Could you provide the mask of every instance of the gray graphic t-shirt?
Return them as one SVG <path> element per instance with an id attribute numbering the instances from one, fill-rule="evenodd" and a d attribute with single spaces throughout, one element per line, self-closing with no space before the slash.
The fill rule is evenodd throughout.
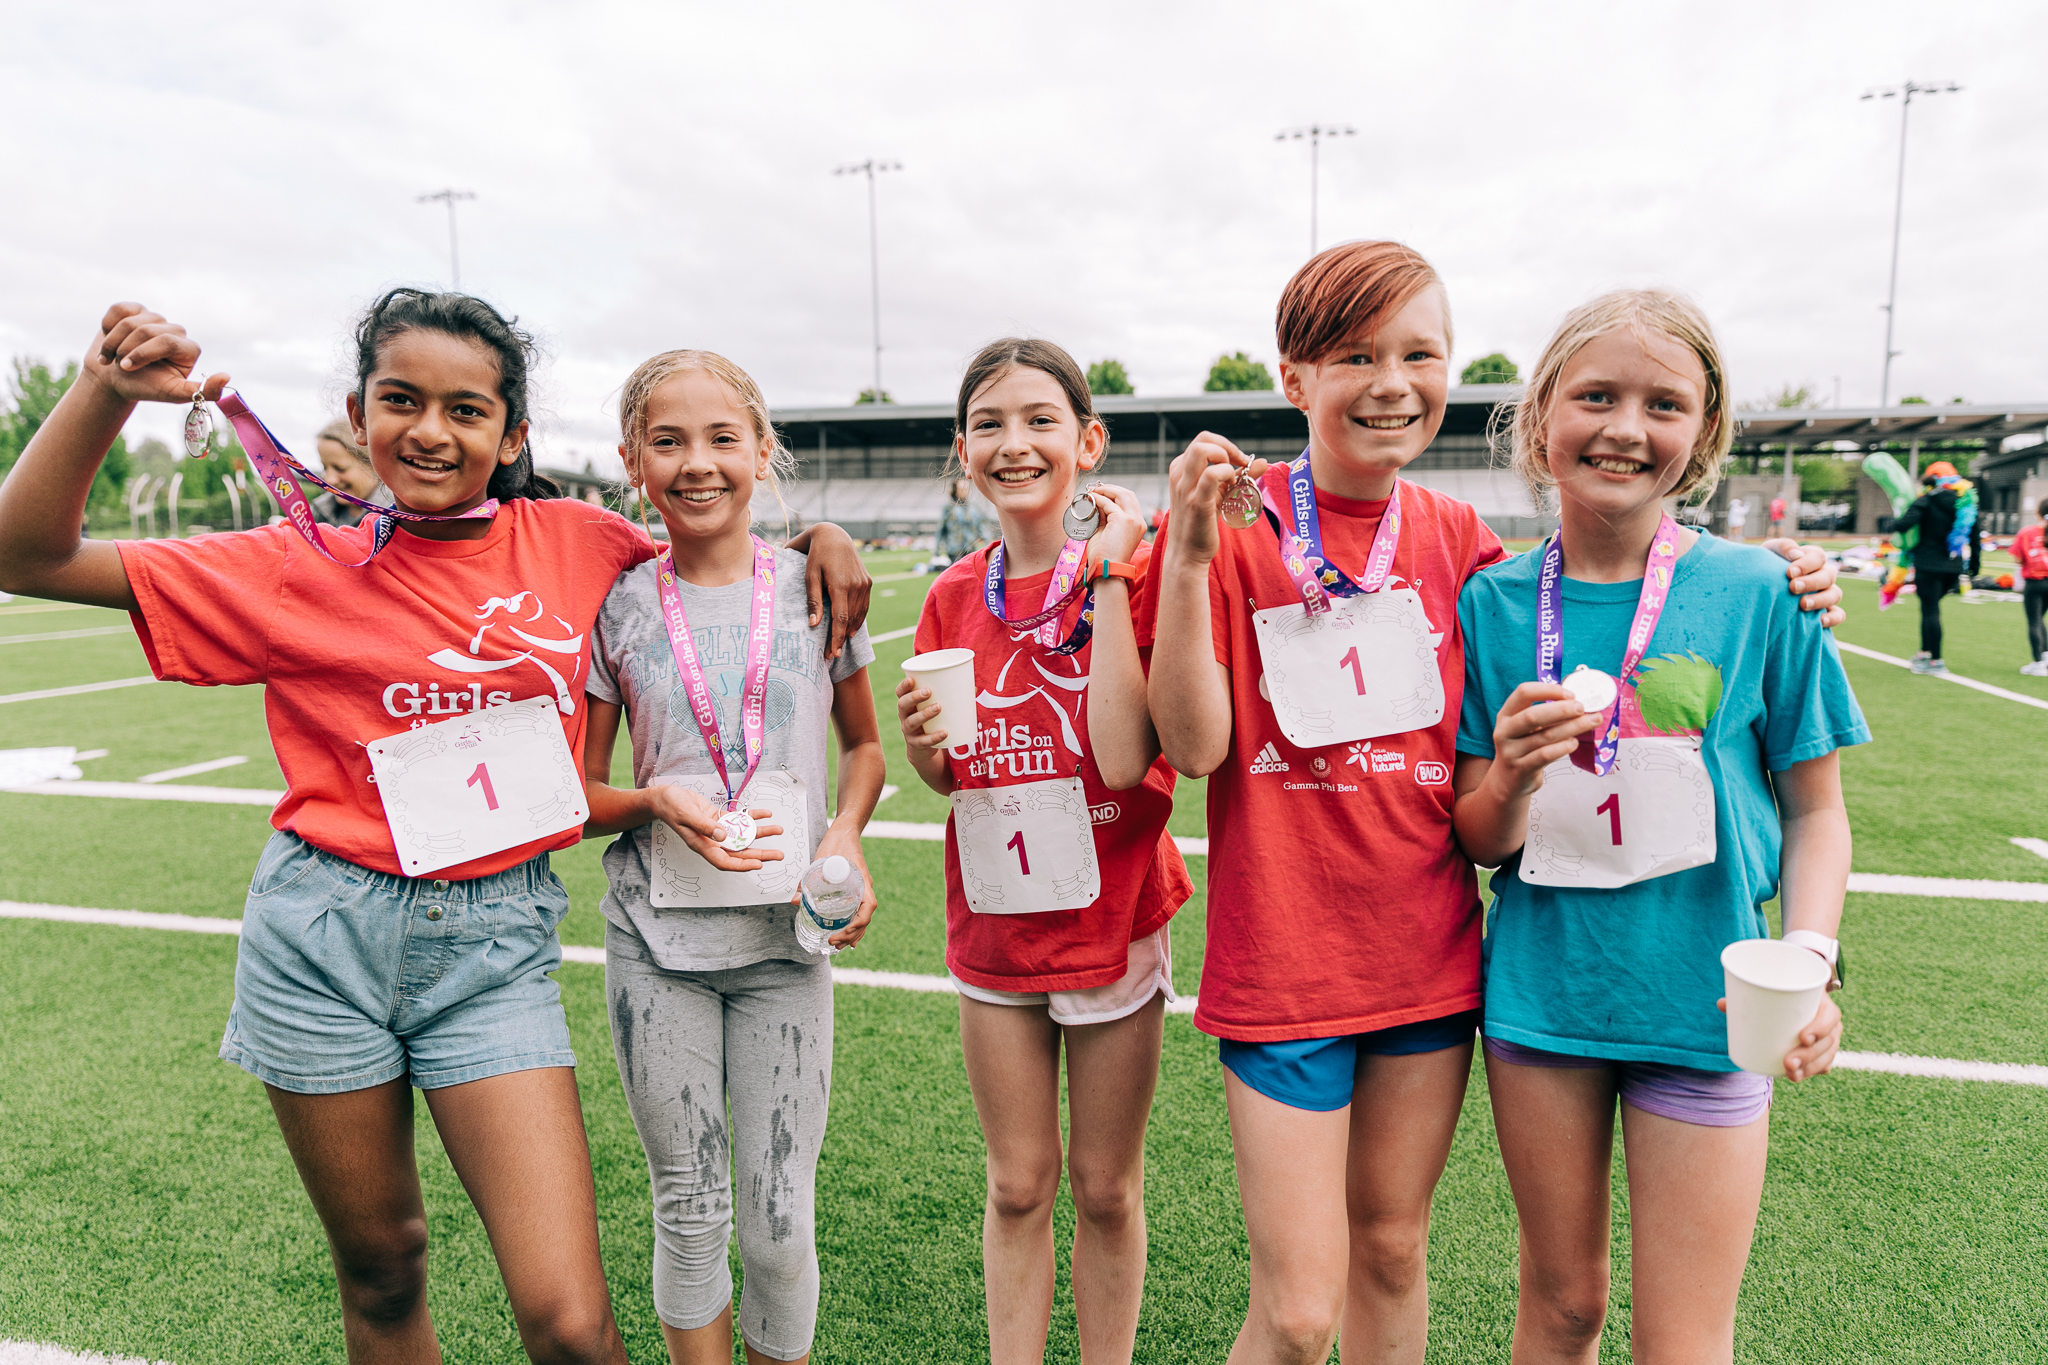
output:
<path id="1" fill-rule="evenodd" d="M 632 741 L 634 786 L 645 787 L 659 777 L 716 775 L 661 622 L 655 560 L 623 573 L 603 603 L 593 635 L 589 694 L 622 706 Z M 805 556 L 782 549 L 776 555 L 775 625 L 765 701 L 765 746 L 756 781 L 769 774 L 785 775 L 804 785 L 809 825 L 799 872 L 830 826 L 827 760 L 834 685 L 870 664 L 875 656 L 863 627 L 828 666 L 829 619 L 810 627 L 805 592 Z M 787 902 L 714 909 L 652 906 L 649 887 L 654 835 L 651 825 L 620 834 L 602 856 L 609 884 L 601 909 L 611 924 L 642 939 L 662 968 L 680 971 L 727 970 L 766 960 L 823 961 L 801 951 L 794 937 L 794 907 Z M 680 597 L 717 709 L 728 774 L 737 783 L 745 770 L 740 708 L 752 596 L 750 580 L 708 589 L 677 579 Z"/>

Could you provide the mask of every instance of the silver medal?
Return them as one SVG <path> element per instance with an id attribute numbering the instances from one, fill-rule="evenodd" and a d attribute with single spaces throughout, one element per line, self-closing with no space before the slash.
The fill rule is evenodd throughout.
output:
<path id="1" fill-rule="evenodd" d="M 1615 679 L 1606 673 L 1581 665 L 1561 681 L 1563 685 L 1582 705 L 1587 713 L 1603 714 L 1612 706 L 1618 694 L 1618 686 Z"/>
<path id="2" fill-rule="evenodd" d="M 1226 523 L 1240 529 L 1248 528 L 1258 521 L 1261 509 L 1261 499 L 1257 482 L 1247 473 L 1241 472 L 1223 491 L 1220 503 L 1220 512 Z"/>
<path id="3" fill-rule="evenodd" d="M 183 425 L 183 452 L 186 457 L 194 459 L 207 458 L 210 453 L 213 430 L 213 422 L 203 396 L 196 395 Z"/>
<path id="4" fill-rule="evenodd" d="M 749 812 L 742 810 L 728 810 L 719 818 L 718 827 L 722 835 L 720 846 L 730 852 L 745 851 L 756 839 L 756 822 Z"/>
<path id="5" fill-rule="evenodd" d="M 1063 529 L 1069 539 L 1085 541 L 1092 537 L 1102 526 L 1101 510 L 1088 492 L 1081 492 L 1075 497 L 1063 514 Z"/>

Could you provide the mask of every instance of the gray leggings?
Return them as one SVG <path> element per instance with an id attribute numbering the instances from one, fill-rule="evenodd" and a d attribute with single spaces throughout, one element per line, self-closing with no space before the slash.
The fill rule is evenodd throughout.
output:
<path id="1" fill-rule="evenodd" d="M 740 1254 L 745 1274 L 737 1323 L 748 1346 L 774 1359 L 795 1360 L 811 1350 L 820 1285 L 814 1223 L 814 1175 L 827 1120 L 832 1048 L 832 985 L 829 967 L 775 959 L 721 972 L 669 972 L 657 966 L 639 940 L 610 925 L 606 937 L 606 972 L 615 1056 L 650 1170 L 654 1216 L 653 1297 L 661 1321 L 684 1331 L 711 1324 L 733 1299 L 727 1249 L 733 1227 L 733 1160 L 738 1164 Z"/>

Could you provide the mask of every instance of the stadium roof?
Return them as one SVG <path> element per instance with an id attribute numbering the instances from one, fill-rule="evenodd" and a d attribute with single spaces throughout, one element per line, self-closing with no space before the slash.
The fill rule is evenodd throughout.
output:
<path id="1" fill-rule="evenodd" d="M 2048 402 L 2011 404 L 1914 404 L 1868 409 L 1774 409 L 1739 413 L 1735 447 L 1744 450 L 1789 442 L 1800 445 L 1849 440 L 1861 444 L 1962 439 L 1998 441 L 2011 436 L 2048 430 Z"/>
<path id="2" fill-rule="evenodd" d="M 1205 428 L 1230 438 L 1306 437 L 1306 418 L 1277 390 L 1193 394 L 1180 397 L 1100 396 L 1095 403 L 1106 424 L 1128 441 L 1153 438 L 1163 418 L 1169 435 L 1184 439 Z M 816 446 L 822 429 L 829 444 L 880 447 L 935 446 L 951 445 L 955 410 L 949 405 L 864 404 L 851 406 L 776 410 L 772 415 L 788 444 L 799 452 Z M 1443 433 L 1480 435 L 1495 404 L 1520 396 L 1520 385 L 1457 386 L 1450 391 Z"/>
<path id="3" fill-rule="evenodd" d="M 1843 440 L 1865 445 L 1885 441 L 2001 440 L 2016 435 L 2048 432 L 2048 402 L 1995 404 L 1915 404 L 1863 409 L 1777 409 L 1739 412 L 1735 445 L 1740 451 L 1791 443 L 1808 446 Z M 1204 428 L 1233 439 L 1306 436 L 1305 419 L 1277 389 L 1155 397 L 1130 395 L 1098 397 L 1096 407 L 1114 433 L 1127 441 L 1152 439 L 1163 418 L 1169 438 L 1185 439 Z M 830 446 L 925 447 L 950 445 L 955 411 L 948 405 L 865 404 L 849 406 L 781 409 L 772 413 L 788 444 L 799 452 L 816 447 L 821 429 Z M 1442 435 L 1482 435 L 1496 405 L 1520 398 L 1520 385 L 1457 386 L 1450 391 Z"/>

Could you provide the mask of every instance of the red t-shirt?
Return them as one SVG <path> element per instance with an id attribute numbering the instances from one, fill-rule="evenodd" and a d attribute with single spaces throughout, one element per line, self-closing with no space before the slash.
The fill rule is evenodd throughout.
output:
<path id="1" fill-rule="evenodd" d="M 401 873 L 364 744 L 434 719 L 533 697 L 556 699 L 571 753 L 581 765 L 590 626 L 619 573 L 654 554 L 643 533 L 616 514 L 578 501 L 516 499 L 503 505 L 483 539 L 441 542 L 399 532 L 368 567 L 342 569 L 317 553 L 288 525 L 174 541 L 125 541 L 117 543 L 139 609 L 130 617 L 157 678 L 204 685 L 265 684 L 267 725 L 288 789 L 271 822 L 350 862 L 379 871 Z M 571 830 L 438 871 L 438 878 L 469 879 L 503 871 L 543 851 L 575 845 L 581 831 Z M 368 522 L 360 528 L 321 528 L 340 559 L 358 558 L 369 549 Z"/>
<path id="2" fill-rule="evenodd" d="M 1432 628 L 1443 635 L 1438 651 L 1445 705 L 1442 721 L 1430 729 L 1307 751 L 1289 743 L 1261 690 L 1262 667 L 1251 614 L 1301 601 L 1280 562 L 1278 538 L 1266 519 L 1243 531 L 1226 528 L 1208 578 L 1215 659 L 1230 670 L 1234 722 L 1230 755 L 1209 778 L 1207 944 L 1195 1022 L 1205 1032 L 1239 1041 L 1264 1042 L 1349 1035 L 1452 1014 L 1479 1006 L 1482 919 L 1473 868 L 1453 841 L 1451 777 L 1463 682 L 1463 652 L 1455 605 L 1462 585 L 1478 569 L 1505 557 L 1501 543 L 1469 504 L 1403 481 L 1403 526 L 1391 574 L 1417 590 Z M 1324 547 L 1338 568 L 1359 578 L 1386 503 L 1342 498 L 1316 491 Z M 1157 556 L 1136 631 L 1140 645 L 1155 645 Z M 1266 478 L 1276 506 L 1288 506 L 1285 468 L 1277 465 Z"/>
<path id="3" fill-rule="evenodd" d="M 988 550 L 963 557 L 940 575 L 926 598 L 915 636 L 917 652 L 960 647 L 974 648 L 980 738 L 975 755 L 948 758 L 956 790 L 1007 786 L 1080 774 L 1089 808 L 1102 890 L 1086 909 L 1022 914 L 983 914 L 970 909 L 963 886 L 953 819 L 948 817 L 945 854 L 948 967 L 960 980 L 985 989 L 1018 992 L 1087 989 L 1115 983 L 1127 970 L 1129 944 L 1163 927 L 1193 891 L 1184 862 L 1167 831 L 1175 774 L 1163 760 L 1156 760 L 1141 785 L 1121 792 L 1105 787 L 1089 750 L 1084 711 L 1092 643 L 1070 656 L 1058 657 L 994 619 L 982 597 Z M 1017 619 L 1042 609 L 1051 571 L 1006 581 L 1006 614 Z M 1062 614 L 1060 639 L 1069 635 L 1081 611 L 1079 598 Z"/>
<path id="4" fill-rule="evenodd" d="M 2011 552 L 2021 565 L 2021 576 L 2025 579 L 2048 579 L 2048 544 L 2044 542 L 2044 525 L 2037 523 L 2021 530 L 2012 543 Z"/>

